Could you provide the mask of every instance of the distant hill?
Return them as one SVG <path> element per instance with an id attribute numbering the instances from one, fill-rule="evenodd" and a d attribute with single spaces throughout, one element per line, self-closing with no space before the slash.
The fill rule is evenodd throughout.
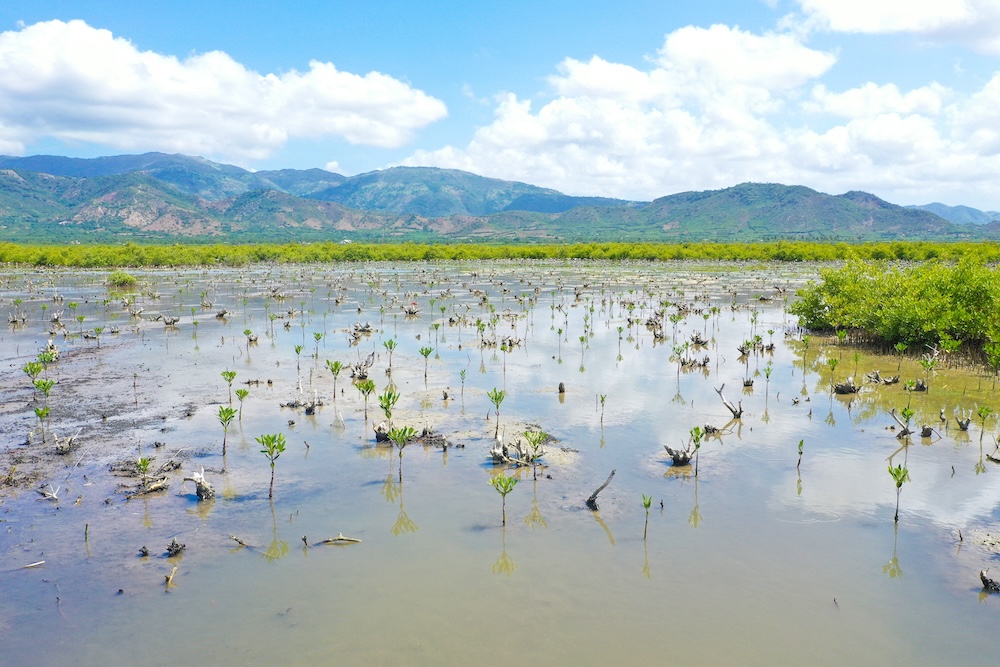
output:
<path id="1" fill-rule="evenodd" d="M 925 210 L 933 213 L 956 224 L 965 224 L 984 225 L 994 221 L 1000 219 L 1000 212 L 992 211 L 983 211 L 965 206 L 950 206 L 938 202 L 922 205 L 910 205 L 905 208 Z"/>
<path id="2" fill-rule="evenodd" d="M 319 169 L 252 172 L 196 157 L 149 153 L 84 160 L 54 156 L 0 157 L 0 240 L 39 241 L 112 241 L 120 239 L 170 240 L 180 238 L 244 241 L 285 241 L 327 239 L 396 240 L 653 241 L 752 241 L 784 238 L 824 240 L 969 239 L 1000 238 L 1000 223 L 981 225 L 955 224 L 927 210 L 897 206 L 862 191 L 833 196 L 800 186 L 749 182 L 722 190 L 678 193 L 647 203 L 592 197 L 574 197 L 528 184 L 487 178 L 456 170 L 402 167 L 348 177 Z"/>
<path id="3" fill-rule="evenodd" d="M 529 211 L 545 213 L 558 213 L 580 206 L 635 206 L 634 202 L 593 197 L 572 197 L 556 191 L 522 183 L 483 177 L 465 171 L 422 167 L 396 167 L 346 178 L 343 183 L 311 195 L 316 198 L 337 202 L 353 208 L 436 217 L 459 215 L 481 216 L 504 211 Z"/>

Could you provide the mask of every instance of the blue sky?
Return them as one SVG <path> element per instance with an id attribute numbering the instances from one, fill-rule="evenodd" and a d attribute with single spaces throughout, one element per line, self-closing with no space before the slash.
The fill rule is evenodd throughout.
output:
<path id="1" fill-rule="evenodd" d="M 945 202 L 1000 210 L 1000 0 L 674 0 L 460 2 L 156 2 L 105 3 L 56 1 L 0 3 L 0 153 L 23 155 L 43 153 L 88 157 L 155 150 L 193 154 L 254 169 L 325 167 L 349 175 L 400 164 L 448 167 L 555 188 L 571 194 L 649 199 L 681 191 L 722 188 L 749 180 L 801 184 L 832 194 L 862 188 L 895 203 Z"/>

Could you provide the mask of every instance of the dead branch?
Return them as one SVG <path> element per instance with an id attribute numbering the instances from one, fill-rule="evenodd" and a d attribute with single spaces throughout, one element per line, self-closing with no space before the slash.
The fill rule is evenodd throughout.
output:
<path id="1" fill-rule="evenodd" d="M 983 585 L 984 590 L 990 593 L 1000 593 L 1000 582 L 990 578 L 987 575 L 988 570 L 981 570 L 979 574 Z"/>
<path id="2" fill-rule="evenodd" d="M 338 536 L 321 540 L 313 544 L 313 546 L 328 544 L 346 544 L 361 543 L 362 539 L 346 537 L 339 531 Z"/>
<path id="3" fill-rule="evenodd" d="M 889 411 L 889 414 L 900 427 L 902 429 L 898 434 L 897 432 L 896 438 L 901 440 L 905 438 L 913 433 L 904 422 L 903 422 L 896 416 L 895 412 L 895 408 Z"/>
<path id="4" fill-rule="evenodd" d="M 617 471 L 613 469 L 606 481 L 596 489 L 586 501 L 587 507 L 596 512 L 599 508 L 597 502 L 598 494 L 606 488 L 610 483 L 616 472 Z"/>
<path id="5" fill-rule="evenodd" d="M 168 590 L 172 587 L 173 579 L 178 569 L 178 566 L 174 566 L 169 574 L 165 576 L 165 582 L 166 590 Z"/>
<path id="6" fill-rule="evenodd" d="M 741 418 L 743 410 L 741 400 L 738 405 L 739 406 L 733 404 L 732 402 L 725 398 L 723 392 L 725 384 L 724 384 L 719 388 L 715 389 L 716 392 L 720 397 L 724 406 L 730 411 L 733 416 L 733 419 L 737 420 Z"/>

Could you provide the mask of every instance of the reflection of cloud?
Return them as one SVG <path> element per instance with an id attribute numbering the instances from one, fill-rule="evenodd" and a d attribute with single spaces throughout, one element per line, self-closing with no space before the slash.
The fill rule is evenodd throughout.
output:
<path id="1" fill-rule="evenodd" d="M 848 450 L 805 452 L 801 473 L 805 490 L 801 496 L 795 495 L 796 477 L 793 465 L 774 486 L 770 503 L 822 514 L 883 517 L 885 522 L 891 522 L 896 499 L 894 482 L 887 469 L 886 457 L 890 452 L 873 439 L 869 442 L 857 443 L 859 449 Z M 934 446 L 910 445 L 907 465 L 911 480 L 903 485 L 900 497 L 900 513 L 904 521 L 907 514 L 923 515 L 943 527 L 964 527 L 991 516 L 1000 497 L 1000 475 L 976 475 L 974 471 L 979 451 L 969 447 L 961 450 L 949 449 L 946 440 Z M 893 462 L 902 464 L 902 455 L 897 455 Z M 951 463 L 955 466 L 956 474 L 952 478 Z M 822 443 L 811 448 L 818 449 Z"/>

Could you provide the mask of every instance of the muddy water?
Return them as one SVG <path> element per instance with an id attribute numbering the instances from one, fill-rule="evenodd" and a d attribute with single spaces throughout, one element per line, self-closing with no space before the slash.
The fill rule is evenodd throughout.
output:
<path id="1" fill-rule="evenodd" d="M 922 377 L 916 361 L 861 355 L 814 338 L 805 349 L 780 293 L 815 275 L 815 267 L 539 263 L 316 267 L 137 273 L 144 285 L 132 300 L 144 319 L 131 318 L 97 272 L 21 272 L 4 275 L 3 308 L 27 313 L 27 325 L 5 329 L 1 339 L 4 457 L 0 473 L 38 477 L 0 491 L 0 664 L 177 664 L 322 664 L 336 660 L 374 664 L 644 663 L 719 664 L 992 664 L 1000 596 L 981 598 L 977 572 L 996 560 L 977 540 L 997 528 L 1000 470 L 990 461 L 996 422 L 989 421 L 981 450 L 978 418 L 968 432 L 959 432 L 952 417 L 997 402 L 991 381 L 940 366 L 927 393 L 909 395 L 900 387 L 867 387 L 853 402 L 830 396 L 829 357 L 841 358 L 837 378 L 873 369 Z M 452 447 L 408 445 L 402 455 L 374 443 L 371 424 L 382 417 L 374 394 L 366 405 L 344 371 L 335 386 L 326 359 L 353 362 L 377 352 L 371 372 L 379 393 L 388 385 L 387 339 L 395 338 L 391 378 L 401 395 L 393 420 L 444 434 Z M 487 458 L 497 423 L 487 391 L 505 389 L 499 420 L 504 437 L 536 424 L 556 438 L 535 480 L 528 469 L 506 501 L 506 527 L 501 526 L 501 498 L 486 481 L 497 472 Z M 51 391 L 48 430 L 62 436 L 82 428 L 76 449 L 60 457 L 41 438 L 23 365 L 43 346 L 52 310 L 61 310 L 70 335 L 103 325 L 100 341 L 56 335 L 63 358 L 45 373 L 59 381 Z M 942 437 L 919 439 L 892 459 L 907 464 L 912 479 L 901 490 L 899 525 L 893 523 L 896 494 L 886 461 L 899 447 L 887 411 L 909 403 Z M 109 464 L 141 456 L 183 461 L 166 491 L 125 501 L 122 486 L 137 481 L 109 474 Z M 730 417 L 714 390 L 724 384 L 727 399 L 743 402 L 744 418 L 701 446 L 697 470 L 672 468 L 662 446 L 681 447 L 694 425 L 724 426 Z M 237 371 L 233 388 L 249 388 L 241 419 L 229 427 L 225 460 L 216 412 L 230 401 L 221 370 Z M 284 432 L 288 448 L 276 462 L 274 500 L 268 501 L 269 468 L 255 437 Z M 674 347 L 698 331 L 711 343 L 686 355 L 710 360 L 705 370 L 678 371 Z M 664 301 L 696 308 L 675 325 L 664 318 L 662 343 L 643 324 Z M 203 468 L 219 495 L 200 504 L 183 474 Z M 776 350 L 740 360 L 736 347 L 755 333 Z M 479 346 L 477 318 L 487 339 L 509 336 L 523 341 L 509 351 Z M 315 395 L 325 402 L 313 416 L 278 404 Z M 596 514 L 584 508 L 584 499 L 614 471 Z M 347 329 L 367 320 L 376 331 L 351 346 Z M 339 534 L 363 540 L 356 545 L 317 544 Z M 182 316 L 175 329 L 149 319 L 160 313 Z M 653 497 L 645 541 L 642 494 Z M 174 537 L 187 548 L 174 559 L 164 553 Z M 399 307 L 412 302 L 421 314 L 408 319 Z M 40 499 L 51 483 L 60 500 Z M 178 567 L 169 591 L 163 579 Z M 260 338 L 247 347 L 247 328 Z M 805 453 L 796 470 L 798 440 Z"/>

